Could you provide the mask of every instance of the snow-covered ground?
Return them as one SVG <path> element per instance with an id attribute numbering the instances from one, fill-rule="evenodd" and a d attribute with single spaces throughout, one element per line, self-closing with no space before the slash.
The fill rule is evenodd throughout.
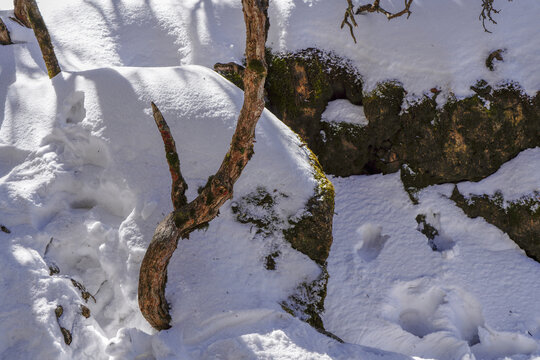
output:
<path id="1" fill-rule="evenodd" d="M 334 241 L 329 261 L 330 280 L 324 320 L 327 329 L 346 341 L 429 358 L 444 359 L 459 359 L 463 358 L 494 359 L 511 356 L 538 354 L 540 339 L 540 307 L 536 299 L 540 294 L 540 264 L 528 258 L 507 235 L 481 218 L 470 219 L 449 199 L 454 185 L 431 186 L 420 193 L 418 206 L 413 205 L 404 190 L 398 174 L 332 178 L 337 190 Z M 421 233 L 415 218 L 420 214 L 426 215 L 439 234 L 434 240 L 437 250 L 433 250 L 426 236 Z M 532 151 L 540 158 L 540 147 Z M 523 176 L 529 171 L 525 166 Z M 535 172 L 538 180 L 538 167 Z"/>
<path id="2" fill-rule="evenodd" d="M 181 241 L 169 267 L 167 295 L 172 307 L 173 328 L 156 334 L 139 314 L 136 293 L 139 264 L 157 223 L 171 210 L 169 191 L 170 181 L 160 138 L 151 117 L 149 101 L 158 103 L 175 136 L 191 199 L 216 169 L 227 148 L 242 99 L 240 90 L 207 68 L 218 62 L 241 61 L 245 29 L 239 0 L 38 0 L 64 72 L 52 81 L 48 79 L 33 34 L 10 21 L 12 0 L 0 0 L 0 15 L 12 32 L 16 45 L 0 47 L 0 224 L 12 232 L 0 231 L 0 357 L 5 359 L 405 359 L 411 356 L 442 359 L 540 358 L 540 265 L 525 256 L 505 234 L 480 218 L 470 219 L 448 199 L 454 185 L 432 186 L 419 193 L 419 205 L 412 205 L 397 174 L 332 179 L 337 190 L 333 245 L 328 266 L 330 277 L 324 320 L 326 328 L 347 342 L 340 344 L 283 311 L 279 305 L 299 283 L 318 277 L 320 268 L 277 236 L 261 240 L 248 225 L 235 222 L 229 201 L 207 231 L 194 232 L 189 240 Z M 490 82 L 517 81 L 530 95 L 540 89 L 540 4 L 537 0 L 495 1 L 497 25 L 487 24 L 492 34 L 484 33 L 479 19 L 480 1 L 415 0 L 411 17 L 389 21 L 379 14 L 357 16 L 356 45 L 345 29 L 339 30 L 346 2 L 334 0 L 271 0 L 269 45 L 278 52 L 316 46 L 349 58 L 359 69 L 368 90 L 381 80 L 398 79 L 412 97 L 435 87 L 462 97 L 470 93 L 469 86 L 482 78 Z M 236 201 L 262 187 L 277 194 L 278 214 L 282 219 L 300 214 L 315 185 L 306 152 L 295 135 L 267 111 L 258 125 L 256 152 L 234 190 Z M 540 190 L 540 148 L 525 151 L 484 181 L 457 185 L 464 194 L 492 194 L 499 189 L 509 201 Z M 434 251 L 414 218 L 423 213 L 439 231 Z M 487 54 L 499 48 L 506 50 L 492 73 L 484 66 Z M 264 269 L 262 259 L 277 249 L 281 252 L 275 272 Z M 72 334 L 72 343 L 67 347 L 60 326 Z M 402 1 L 386 1 L 388 9 L 399 9 Z M 328 111 L 329 120 L 341 111 L 335 104 Z"/>

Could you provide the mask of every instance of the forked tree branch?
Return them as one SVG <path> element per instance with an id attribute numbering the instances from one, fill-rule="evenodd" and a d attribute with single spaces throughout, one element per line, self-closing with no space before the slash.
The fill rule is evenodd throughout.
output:
<path id="1" fill-rule="evenodd" d="M 411 14 L 410 7 L 411 7 L 413 0 L 404 0 L 404 9 L 396 13 L 392 13 L 386 10 L 380 6 L 380 0 L 374 0 L 373 3 L 364 5 L 358 7 L 355 13 L 353 7 L 352 0 L 347 0 L 348 6 L 345 11 L 344 18 L 341 24 L 341 28 L 343 28 L 345 24 L 349 27 L 350 33 L 355 43 L 357 42 L 354 33 L 354 27 L 357 27 L 357 23 L 354 16 L 355 14 L 357 15 L 365 13 L 371 13 L 376 12 L 384 14 L 387 18 L 389 20 L 399 17 L 406 14 L 408 19 Z"/>
<path id="2" fill-rule="evenodd" d="M 230 147 L 218 171 L 208 181 L 196 199 L 189 203 L 177 207 L 158 225 L 141 265 L 139 277 L 138 300 L 142 314 L 153 327 L 159 330 L 170 328 L 169 306 L 165 298 L 165 288 L 167 280 L 167 266 L 180 238 L 187 238 L 191 232 L 207 223 L 217 216 L 220 208 L 233 195 L 233 186 L 253 154 L 255 127 L 264 108 L 264 86 L 267 70 L 265 59 L 265 45 L 269 23 L 267 14 L 268 0 L 242 0 L 246 32 L 246 56 L 247 64 L 244 74 L 244 101 Z M 163 125 L 165 122 L 159 110 L 153 105 L 154 117 L 162 135 L 167 153 L 177 152 L 171 146 L 174 142 L 170 133 Z M 173 194 L 175 183 L 178 183 L 178 189 L 182 196 L 187 186 L 181 177 L 180 168 L 175 167 L 175 161 L 168 161 L 173 181 Z M 177 199 L 173 199 L 173 203 L 182 204 Z"/>
<path id="3" fill-rule="evenodd" d="M 392 13 L 384 9 L 380 5 L 380 0 L 374 0 L 373 4 L 369 4 L 361 6 L 357 9 L 356 14 L 361 14 L 364 12 L 378 12 L 383 14 L 390 20 L 401 16 L 407 14 L 407 19 L 411 13 L 410 8 L 413 0 L 404 0 L 404 9 L 396 13 Z"/>
<path id="4" fill-rule="evenodd" d="M 494 0 L 482 0 L 482 10 L 479 16 L 479 20 L 481 20 L 485 32 L 492 33 L 486 27 L 485 21 L 487 20 L 493 24 L 497 24 L 497 22 L 493 19 L 492 14 L 496 14 L 500 13 L 500 10 L 494 9 L 493 4 Z M 513 0 L 508 0 L 511 1 Z"/>

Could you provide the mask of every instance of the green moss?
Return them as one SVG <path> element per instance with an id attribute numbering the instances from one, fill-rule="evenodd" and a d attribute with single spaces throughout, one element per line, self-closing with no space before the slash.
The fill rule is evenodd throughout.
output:
<path id="1" fill-rule="evenodd" d="M 317 182 L 316 193 L 326 202 L 331 205 L 332 211 L 334 207 L 335 190 L 333 185 L 327 177 L 322 168 L 316 155 L 306 146 L 309 152 L 309 156 L 310 162 L 312 166 L 313 172 L 314 177 Z"/>
<path id="2" fill-rule="evenodd" d="M 174 169 L 179 169 L 180 167 L 179 158 L 177 153 L 175 152 L 170 152 L 166 153 L 166 158 L 169 165 L 170 166 L 176 168 Z"/>
<path id="3" fill-rule="evenodd" d="M 279 251 L 275 251 L 267 256 L 265 259 L 265 268 L 268 270 L 275 270 L 276 268 L 276 263 L 275 259 L 278 258 L 281 253 Z"/>
<path id="4" fill-rule="evenodd" d="M 313 327 L 319 330 L 324 330 L 324 326 L 320 316 L 324 311 L 324 300 L 327 294 L 328 273 L 324 268 L 320 276 L 315 280 L 311 282 L 305 282 L 301 283 L 290 297 L 285 301 L 281 303 L 282 308 L 287 312 L 311 325 Z"/>
<path id="5" fill-rule="evenodd" d="M 310 162 L 313 170 L 313 175 L 317 183 L 315 190 L 315 196 L 308 200 L 306 207 L 306 213 L 298 219 L 288 219 L 289 227 L 283 230 L 283 235 L 293 248 L 307 255 L 314 261 L 323 267 L 325 266 L 332 242 L 332 222 L 334 210 L 334 203 L 335 191 L 333 185 L 326 176 L 315 154 L 305 146 L 308 149 Z"/>
<path id="6" fill-rule="evenodd" d="M 221 75 L 241 89 L 244 90 L 244 86 L 243 77 L 240 73 L 234 72 L 224 72 L 219 74 L 221 74 Z"/>
<path id="7" fill-rule="evenodd" d="M 419 231 L 426 236 L 429 240 L 433 240 L 438 234 L 439 236 L 439 231 L 434 227 L 426 221 L 426 215 L 422 214 L 418 214 L 416 218 L 416 222 L 419 224 L 418 231 Z"/>
<path id="8" fill-rule="evenodd" d="M 190 215 L 187 211 L 183 210 L 179 210 L 174 212 L 174 222 L 177 228 L 179 228 L 180 227 L 190 219 Z"/>
<path id="9" fill-rule="evenodd" d="M 275 56 L 267 52 L 268 73 L 265 85 L 270 101 L 269 105 L 273 108 L 274 112 L 280 115 L 287 114 L 285 115 L 295 117 L 300 114 L 300 112 L 296 105 L 295 98 L 296 92 L 293 85 L 293 76 L 286 57 L 279 56 Z"/>
<path id="10" fill-rule="evenodd" d="M 391 80 L 392 81 L 387 81 L 377 84 L 374 90 L 364 94 L 363 98 L 364 104 L 374 101 L 379 101 L 381 100 L 390 101 L 394 106 L 397 105 L 401 106 L 405 93 L 403 86 L 399 81 Z"/>
<path id="11" fill-rule="evenodd" d="M 260 75 L 263 75 L 267 72 L 265 64 L 261 61 L 257 59 L 251 59 L 253 60 L 249 60 L 247 64 L 247 68 L 255 72 Z"/>
<path id="12" fill-rule="evenodd" d="M 466 199 L 455 186 L 451 198 L 470 218 L 482 217 L 488 222 L 496 226 L 507 233 L 526 253 L 530 257 L 540 262 L 540 193 L 536 191 L 529 195 L 514 201 L 505 201 L 503 195 L 499 192 L 492 195 L 472 196 Z"/>
<path id="13" fill-rule="evenodd" d="M 275 206 L 284 195 L 276 191 L 272 195 L 263 187 L 259 186 L 255 191 L 243 197 L 238 201 L 232 204 L 231 209 L 238 222 L 245 224 L 250 224 L 255 227 L 257 235 L 268 236 L 273 234 L 282 226 L 284 222 L 277 213 Z"/>

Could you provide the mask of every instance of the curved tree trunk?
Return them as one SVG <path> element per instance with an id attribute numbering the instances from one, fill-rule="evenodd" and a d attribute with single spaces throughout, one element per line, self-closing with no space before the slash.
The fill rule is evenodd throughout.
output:
<path id="1" fill-rule="evenodd" d="M 166 154 L 173 182 L 171 193 L 174 209 L 158 226 L 141 265 L 138 292 L 139 306 L 143 315 L 152 326 L 159 330 L 170 328 L 169 307 L 165 298 L 165 289 L 167 278 L 167 266 L 180 238 L 187 238 L 191 232 L 212 220 L 218 214 L 219 208 L 233 195 L 233 186 L 253 154 L 253 145 L 256 124 L 264 108 L 264 85 L 267 69 L 265 58 L 265 44 L 269 25 L 267 12 L 269 0 L 242 0 L 246 32 L 246 55 L 247 65 L 244 75 L 245 92 L 244 101 L 230 147 L 218 171 L 209 180 L 198 197 L 190 203 L 186 203 L 185 192 L 187 185 L 181 175 L 178 157 L 169 129 L 158 108 L 152 103 L 155 120 L 164 142 Z"/>

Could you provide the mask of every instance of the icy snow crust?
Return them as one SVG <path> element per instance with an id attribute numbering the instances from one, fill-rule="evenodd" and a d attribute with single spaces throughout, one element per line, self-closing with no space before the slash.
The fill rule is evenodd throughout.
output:
<path id="1" fill-rule="evenodd" d="M 33 33 L 10 22 L 12 0 L 0 0 L 0 13 L 18 44 L 0 47 L 0 220 L 12 233 L 0 232 L 0 359 L 407 359 L 407 355 L 443 359 L 531 359 L 540 356 L 539 264 L 526 257 L 504 233 L 480 219 L 469 219 L 448 199 L 453 185 L 430 186 L 420 194 L 420 206 L 411 205 L 397 174 L 332 179 L 337 187 L 334 241 L 329 260 L 330 277 L 324 325 L 347 342 L 341 345 L 284 312 L 278 304 L 302 282 L 318 277 L 319 267 L 277 237 L 262 241 L 249 226 L 235 222 L 228 202 L 206 232 L 194 232 L 189 240 L 181 242 L 170 263 L 167 295 L 172 307 L 173 329 L 155 334 L 138 312 L 136 296 L 139 265 L 156 225 L 171 208 L 169 194 L 170 182 L 161 140 L 151 117 L 150 100 L 157 102 L 174 133 L 191 199 L 217 168 L 226 151 L 243 97 L 238 89 L 206 68 L 217 62 L 240 61 L 244 47 L 244 24 L 239 0 L 139 0 L 111 1 L 101 0 L 39 1 L 64 73 L 52 81 L 48 80 Z M 538 0 L 496 1 L 498 25 L 488 25 L 493 34 L 484 33 L 478 19 L 480 1 L 414 1 L 412 17 L 388 22 L 382 15 L 357 16 L 356 46 L 345 30 L 339 30 L 345 3 L 329 0 L 271 0 L 269 45 L 276 51 L 291 51 L 316 46 L 349 58 L 360 70 L 367 91 L 381 80 L 399 79 L 409 93 L 419 95 L 435 86 L 462 97 L 470 93 L 469 87 L 482 77 L 492 83 L 516 80 L 532 95 L 540 88 L 540 33 Z M 277 205 L 280 217 L 300 215 L 315 186 L 306 152 L 295 135 L 266 110 L 258 126 L 255 154 L 235 188 L 236 200 L 261 186 L 288 194 Z M 457 185 L 463 194 L 491 194 L 500 190 L 508 201 L 539 190 L 539 148 L 527 150 L 484 181 Z M 437 252 L 431 249 L 425 236 L 417 230 L 416 215 L 422 213 L 439 231 Z M 483 65 L 488 54 L 499 48 L 507 49 L 492 73 Z M 278 248 L 277 271 L 264 270 L 263 258 Z M 86 303 L 71 279 L 83 284 L 91 296 Z M 59 326 L 71 331 L 73 343 L 65 345 Z M 80 304 L 90 307 L 91 318 L 83 318 Z M 399 9 L 402 1 L 391 1 L 388 10 Z M 58 304 L 64 308 L 61 318 L 54 316 Z"/>

